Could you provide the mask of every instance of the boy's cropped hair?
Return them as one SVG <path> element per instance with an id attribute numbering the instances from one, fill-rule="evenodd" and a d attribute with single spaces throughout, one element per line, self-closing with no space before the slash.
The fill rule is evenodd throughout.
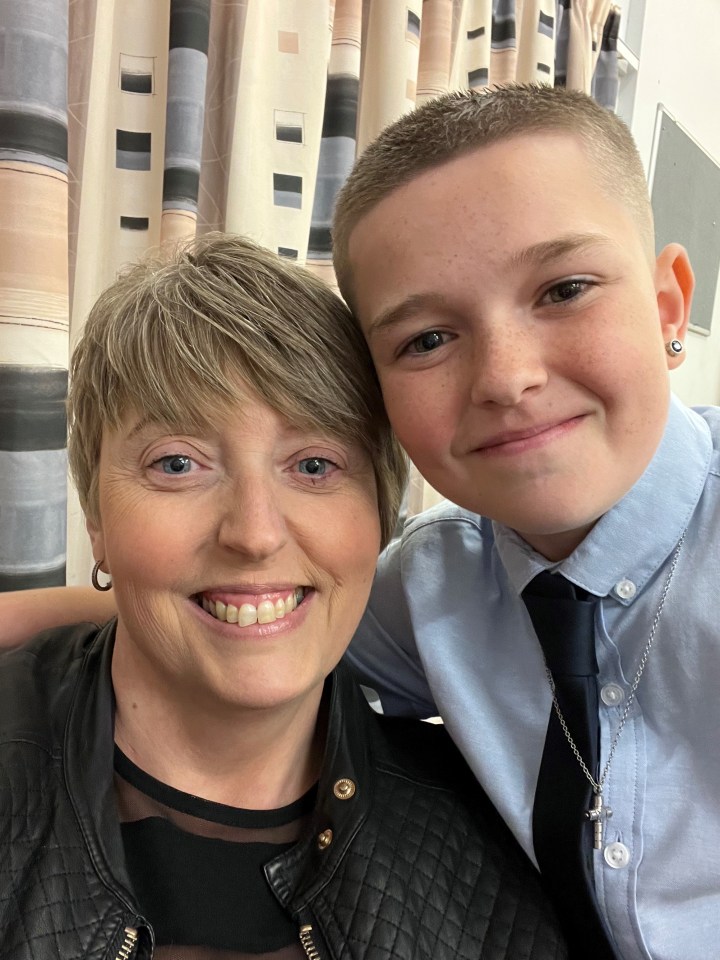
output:
<path id="1" fill-rule="evenodd" d="M 71 361 L 68 407 L 70 425 L 69 460 L 83 509 L 91 519 L 97 518 L 99 461 L 103 428 L 117 428 L 129 411 L 184 429 L 209 427 L 230 405 L 243 403 L 243 385 L 249 386 L 265 403 L 292 422 L 359 445 L 368 452 L 375 470 L 383 543 L 388 541 L 394 529 L 406 479 L 406 461 L 391 431 L 366 345 L 345 304 L 317 277 L 242 237 L 213 232 L 177 248 L 171 256 L 142 260 L 122 274 L 95 302 Z"/>
<path id="2" fill-rule="evenodd" d="M 519 135 L 542 133 L 572 134 L 580 138 L 596 168 L 599 183 L 610 195 L 625 205 L 634 217 L 650 258 L 654 260 L 654 228 L 644 168 L 632 135 L 623 121 L 590 97 L 580 92 L 538 84 L 512 84 L 475 91 L 452 92 L 430 101 L 388 126 L 360 157 L 337 198 L 333 226 L 333 259 L 339 287 L 347 303 L 354 307 L 355 301 L 349 257 L 349 237 L 355 226 L 372 208 L 393 191 L 428 170 L 473 150 Z M 558 170 L 558 190 L 562 190 L 562 170 Z M 482 163 L 478 162 L 478 177 L 482 177 Z"/>

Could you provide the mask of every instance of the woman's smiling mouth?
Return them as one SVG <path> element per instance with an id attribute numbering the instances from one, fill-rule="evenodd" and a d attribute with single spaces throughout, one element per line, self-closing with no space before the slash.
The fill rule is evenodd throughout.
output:
<path id="1" fill-rule="evenodd" d="M 270 624 L 291 614 L 304 600 L 309 588 L 298 585 L 295 589 L 264 593 L 251 598 L 248 594 L 233 594 L 208 591 L 197 596 L 196 601 L 208 614 L 219 621 L 243 627 L 259 624 Z"/>

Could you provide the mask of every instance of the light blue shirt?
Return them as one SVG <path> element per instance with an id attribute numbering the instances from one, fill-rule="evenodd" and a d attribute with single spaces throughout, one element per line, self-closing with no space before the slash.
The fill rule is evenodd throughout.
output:
<path id="1" fill-rule="evenodd" d="M 542 569 L 556 569 L 577 585 L 601 598 L 596 619 L 596 651 L 599 668 L 601 747 L 603 764 L 652 626 L 674 551 L 685 529 L 687 533 L 647 665 L 613 759 L 603 796 L 614 812 L 606 827 L 604 848 L 594 854 L 597 896 L 624 960 L 709 960 L 720 955 L 720 454 L 720 408 L 689 410 L 673 399 L 664 438 L 654 458 L 637 484 L 597 525 L 571 556 L 556 565 L 542 558 L 509 529 L 446 503 L 412 519 L 381 559 L 369 608 L 349 653 L 352 664 L 380 694 L 386 712 L 426 716 L 439 713 L 479 779 L 529 855 L 533 857 L 531 822 L 533 799 L 551 704 L 541 651 L 520 593 Z"/>

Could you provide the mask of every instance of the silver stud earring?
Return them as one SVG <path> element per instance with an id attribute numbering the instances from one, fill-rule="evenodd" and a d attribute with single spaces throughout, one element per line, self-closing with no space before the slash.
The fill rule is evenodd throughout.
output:
<path id="1" fill-rule="evenodd" d="M 682 353 L 684 349 L 683 343 L 676 339 L 672 339 L 665 344 L 665 348 L 668 355 L 672 356 L 676 356 Z"/>

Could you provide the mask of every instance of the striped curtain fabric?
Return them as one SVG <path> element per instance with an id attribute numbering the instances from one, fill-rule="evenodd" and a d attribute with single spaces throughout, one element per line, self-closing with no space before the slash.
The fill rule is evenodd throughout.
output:
<path id="1" fill-rule="evenodd" d="M 96 297 L 123 265 L 164 244 L 215 228 L 243 233 L 287 257 L 305 264 L 332 283 L 330 225 L 333 201 L 358 152 L 389 122 L 440 92 L 514 80 L 581 84 L 589 93 L 595 62 L 600 62 L 595 91 L 607 103 L 612 97 L 613 27 L 607 19 L 608 7 L 584 0 L 231 0 L 0 0 L 0 517 L 0 590 L 88 581 L 91 559 L 75 494 L 67 488 L 64 407 L 69 349 Z M 415 476 L 407 509 L 415 511 L 432 499 L 432 492 Z"/>

